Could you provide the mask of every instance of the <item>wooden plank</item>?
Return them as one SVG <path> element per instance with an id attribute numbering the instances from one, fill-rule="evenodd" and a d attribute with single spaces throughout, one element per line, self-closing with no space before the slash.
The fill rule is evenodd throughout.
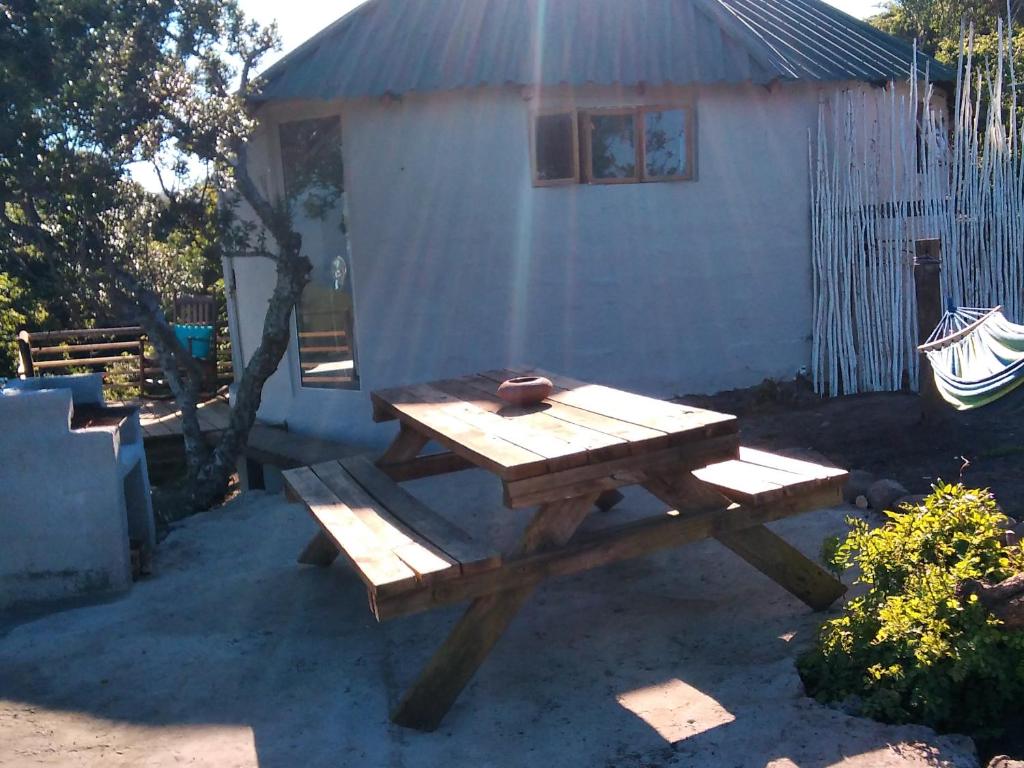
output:
<path id="1" fill-rule="evenodd" d="M 113 356 L 89 358 L 88 357 L 63 360 L 54 360 L 40 361 L 34 360 L 34 367 L 39 370 L 44 370 L 82 366 L 88 366 L 106 365 L 119 362 L 126 362 L 133 363 L 138 359 L 130 355 L 124 355 L 122 356 Z"/>
<path id="2" fill-rule="evenodd" d="M 432 510 L 399 486 L 364 457 L 357 456 L 342 460 L 341 464 L 366 491 L 389 510 L 400 522 L 420 536 L 432 542 L 459 564 L 463 573 L 477 572 L 498 567 L 501 561 L 501 555 L 481 545 L 460 528 Z"/>
<path id="3" fill-rule="evenodd" d="M 512 590 L 486 595 L 475 600 L 424 669 L 414 685 L 406 692 L 392 717 L 395 724 L 430 731 L 436 728 L 533 590 L 537 582 L 531 582 Z M 593 505 L 596 495 L 542 507 L 532 520 L 518 548 L 522 554 L 565 543 Z"/>
<path id="4" fill-rule="evenodd" d="M 393 594 L 417 586 L 416 573 L 381 543 L 374 534 L 347 505 L 340 501 L 308 467 L 301 467 L 283 472 L 284 481 L 303 502 L 330 538 L 344 553 L 373 595 Z"/>
<path id="5" fill-rule="evenodd" d="M 745 447 L 741 447 L 739 453 L 739 459 L 747 463 L 784 471 L 814 479 L 829 479 L 847 476 L 847 471 L 842 469 Z"/>
<path id="6" fill-rule="evenodd" d="M 282 468 L 290 468 L 313 465 L 331 459 L 337 459 L 351 454 L 354 450 L 344 444 L 312 437 L 257 423 L 251 429 L 245 450 L 245 455 L 252 460 Z"/>
<path id="7" fill-rule="evenodd" d="M 298 338 L 303 339 L 328 338 L 346 338 L 348 333 L 344 330 L 339 330 L 337 331 L 303 331 L 298 333 Z"/>
<path id="8" fill-rule="evenodd" d="M 16 339 L 19 352 L 19 368 L 18 373 L 30 378 L 35 376 L 34 371 L 32 353 L 32 347 L 30 334 L 23 330 L 18 332 Z"/>
<path id="9" fill-rule="evenodd" d="M 502 381 L 513 376 L 538 375 L 548 377 L 557 388 L 548 399 L 669 434 L 677 440 L 683 437 L 694 439 L 739 431 L 735 416 L 680 405 L 600 385 L 591 384 L 536 368 L 519 367 L 481 373 L 486 378 Z"/>
<path id="10" fill-rule="evenodd" d="M 513 508 L 523 508 L 548 501 L 572 497 L 589 491 L 600 492 L 643 482 L 648 473 L 669 469 L 683 471 L 703 467 L 709 463 L 728 459 L 737 455 L 739 446 L 739 435 L 732 434 L 675 446 L 639 456 L 631 456 L 602 463 L 520 480 L 508 481 L 504 484 L 505 504 Z"/>
<path id="11" fill-rule="evenodd" d="M 200 424 L 201 431 L 216 431 L 221 428 L 213 420 L 204 408 L 197 407 L 196 412 L 198 420 Z"/>
<path id="12" fill-rule="evenodd" d="M 390 478 L 396 482 L 401 482 L 446 474 L 475 468 L 475 464 L 449 451 L 440 453 L 430 454 L 402 462 L 379 464 L 381 470 Z"/>
<path id="13" fill-rule="evenodd" d="M 30 339 L 33 344 L 40 342 L 76 338 L 92 338 L 108 336 L 129 335 L 144 335 L 142 326 L 128 326 L 123 327 L 84 329 L 76 329 L 60 331 L 33 332 L 29 334 Z"/>
<path id="14" fill-rule="evenodd" d="M 631 443 L 652 442 L 662 440 L 667 444 L 667 437 L 665 432 L 640 426 L 620 419 L 586 410 L 555 400 L 544 400 L 544 413 L 549 416 L 569 423 L 618 438 Z M 497 382 L 482 375 L 465 376 L 462 380 L 475 389 L 490 393 L 496 397 Z"/>
<path id="15" fill-rule="evenodd" d="M 725 546 L 816 611 L 825 610 L 846 592 L 846 586 L 805 556 L 798 550 L 762 525 L 758 525 L 738 531 L 720 532 L 715 537 Z"/>
<path id="16" fill-rule="evenodd" d="M 477 404 L 443 391 L 432 384 L 422 384 L 409 388 L 428 402 L 437 410 L 458 419 L 509 444 L 536 454 L 548 460 L 548 470 L 568 468 L 585 464 L 588 460 L 586 449 L 572 443 L 545 428 L 539 428 L 529 423 L 507 418 L 480 408 Z"/>
<path id="17" fill-rule="evenodd" d="M 72 352 L 81 353 L 112 350 L 128 350 L 137 351 L 139 346 L 138 339 L 133 341 L 102 343 L 67 345 L 40 347 L 35 349 L 33 354 L 64 354 Z"/>
<path id="18" fill-rule="evenodd" d="M 330 384 L 339 384 L 352 383 L 355 379 L 353 375 L 343 376 L 328 376 L 306 372 L 303 375 L 303 386 L 308 387 L 318 387 Z"/>
<path id="19" fill-rule="evenodd" d="M 460 565 L 458 561 L 426 541 L 414 538 L 402 527 L 402 523 L 396 519 L 380 501 L 372 497 L 353 479 L 338 461 L 330 461 L 311 466 L 312 470 L 325 486 L 350 508 L 353 512 L 373 533 L 381 544 L 390 550 L 413 570 L 422 581 L 438 577 L 449 571 L 460 572 Z"/>
<path id="20" fill-rule="evenodd" d="M 154 437 L 167 436 L 181 433 L 180 426 L 176 432 L 169 424 L 159 419 L 150 418 L 149 420 L 143 418 L 139 421 L 145 435 Z"/>
<path id="21" fill-rule="evenodd" d="M 591 462 L 605 460 L 630 454 L 630 447 L 627 441 L 618 437 L 554 417 L 550 413 L 552 405 L 546 402 L 539 406 L 525 407 L 512 406 L 485 388 L 464 379 L 454 379 L 431 383 L 433 387 L 472 404 L 480 409 L 497 415 L 517 425 L 524 425 L 545 435 L 565 441 L 570 447 L 582 453 L 587 453 Z"/>
<path id="22" fill-rule="evenodd" d="M 399 431 L 395 436 L 383 455 L 377 461 L 378 466 L 411 460 L 420 453 L 429 441 L 428 437 L 418 432 L 408 424 L 403 422 L 400 426 Z"/>
<path id="23" fill-rule="evenodd" d="M 351 348 L 347 345 L 324 345 L 322 346 L 303 346 L 300 351 L 304 355 L 314 353 L 333 354 L 350 352 Z"/>
<path id="24" fill-rule="evenodd" d="M 227 402 L 219 399 L 199 404 L 199 409 L 206 417 L 214 429 L 227 429 L 230 423 L 231 408 Z"/>
<path id="25" fill-rule="evenodd" d="M 548 470 L 547 460 L 542 456 L 501 439 L 437 409 L 429 402 L 424 402 L 423 397 L 408 388 L 371 392 L 375 421 L 384 421 L 400 417 L 414 425 L 416 431 L 440 444 L 478 466 L 493 472 L 504 479 L 516 479 L 542 474 Z"/>
<path id="26" fill-rule="evenodd" d="M 842 497 L 838 489 L 824 485 L 798 497 L 781 499 L 759 506 L 743 506 L 734 504 L 727 508 L 708 509 L 689 514 L 681 514 L 674 510 L 659 516 L 578 536 L 569 545 L 546 552 L 505 559 L 501 568 L 397 595 L 378 599 L 375 604 L 375 613 L 381 621 L 427 610 L 504 590 L 511 590 L 550 578 L 582 572 L 617 562 L 644 556 L 723 534 L 782 519 L 839 503 Z"/>
<path id="27" fill-rule="evenodd" d="M 825 480 L 737 460 L 732 460 L 711 465 L 692 472 L 699 480 L 715 488 L 736 501 L 759 504 L 781 496 L 799 493 L 806 488 L 819 485 Z"/>

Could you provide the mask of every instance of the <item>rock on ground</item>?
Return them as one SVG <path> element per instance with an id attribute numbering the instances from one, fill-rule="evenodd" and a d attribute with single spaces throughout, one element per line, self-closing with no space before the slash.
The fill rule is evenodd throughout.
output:
<path id="1" fill-rule="evenodd" d="M 744 766 L 873 768 L 977 766 L 972 743 L 960 737 L 938 736 L 924 727 L 890 727 L 819 705 L 805 696 L 793 662 L 824 616 L 816 615 L 714 541 L 550 583 L 529 602 L 437 732 L 425 735 L 392 726 L 387 714 L 445 635 L 461 609 L 451 608 L 378 625 L 368 611 L 364 587 L 339 564 L 325 570 L 298 566 L 294 558 L 315 528 L 302 509 L 258 492 L 178 525 L 155 556 L 155 574 L 119 600 L 57 613 L 13 626 L 0 639 L 0 766 L 144 767 L 289 768 L 296 766 L 526 766 L 631 768 Z M 460 521 L 474 533 L 512 541 L 528 517 L 502 508 L 496 484 L 478 472 L 416 483 L 413 488 L 438 508 L 469 510 Z M 843 531 L 847 508 L 803 515 L 775 528 L 813 557 L 825 536 Z M 620 508 L 597 517 L 599 524 L 641 512 L 646 504 L 632 493 Z"/>
<path id="2" fill-rule="evenodd" d="M 880 514 L 887 510 L 891 511 L 897 506 L 896 501 L 909 494 L 908 490 L 898 482 L 890 479 L 883 479 L 872 484 L 868 490 L 867 497 L 870 508 Z"/>

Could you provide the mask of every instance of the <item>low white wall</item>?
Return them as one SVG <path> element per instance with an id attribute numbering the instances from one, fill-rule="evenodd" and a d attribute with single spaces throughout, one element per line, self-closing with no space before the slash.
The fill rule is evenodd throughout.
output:
<path id="1" fill-rule="evenodd" d="M 105 429 L 70 431 L 71 390 L 56 389 L 0 396 L 0 462 L 4 482 L 0 502 L 0 611 L 16 604 L 32 604 L 87 593 L 94 594 L 122 590 L 131 586 L 128 521 L 125 511 L 124 489 L 115 453 L 116 433 Z"/>
<path id="2" fill-rule="evenodd" d="M 383 439 L 381 428 L 371 425 L 368 393 L 373 389 L 522 362 L 653 395 L 714 391 L 757 384 L 766 377 L 790 377 L 809 362 L 811 326 L 808 132 L 816 127 L 819 87 L 794 85 L 705 88 L 695 94 L 698 120 L 697 182 L 535 188 L 531 185 L 528 116 L 535 103 L 514 88 L 404 97 L 398 101 L 276 106 L 263 113 L 270 137 L 278 120 L 342 112 L 361 392 L 299 388 L 293 349 L 264 397 L 263 417 L 286 422 L 294 429 L 337 438 Z M 695 95 L 688 90 L 592 90 L 570 94 L 545 93 L 545 107 L 564 100 L 582 106 L 669 104 Z M 241 324 L 246 345 L 266 303 L 255 284 L 266 280 L 261 267 L 236 260 Z M 271 140 L 253 161 L 267 178 L 273 177 L 276 154 Z"/>

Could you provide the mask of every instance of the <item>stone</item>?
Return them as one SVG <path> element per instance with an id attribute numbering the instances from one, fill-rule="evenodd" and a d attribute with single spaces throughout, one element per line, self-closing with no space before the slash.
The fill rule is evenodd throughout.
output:
<path id="1" fill-rule="evenodd" d="M 881 479 L 871 485 L 867 492 L 868 502 L 872 510 L 879 513 L 894 509 L 896 500 L 909 495 L 909 491 L 897 481 L 890 479 Z"/>
<path id="2" fill-rule="evenodd" d="M 1004 544 L 1009 547 L 1015 546 L 1019 546 L 1024 536 L 1024 523 L 1014 521 L 1011 517 L 1009 524 L 1005 526 L 1004 537 Z"/>
<path id="3" fill-rule="evenodd" d="M 843 498 L 848 503 L 855 504 L 858 496 L 867 496 L 868 489 L 877 481 L 877 477 L 871 473 L 863 470 L 851 470 L 843 487 Z"/>
<path id="4" fill-rule="evenodd" d="M 1011 758 L 1005 755 L 1000 755 L 992 758 L 992 759 L 988 764 L 988 768 L 1024 768 L 1024 760 L 1019 760 Z"/>

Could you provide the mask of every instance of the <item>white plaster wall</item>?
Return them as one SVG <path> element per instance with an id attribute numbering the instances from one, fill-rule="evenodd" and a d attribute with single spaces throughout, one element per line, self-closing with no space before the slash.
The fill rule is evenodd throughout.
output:
<path id="1" fill-rule="evenodd" d="M 5 479 L 0 506 L 0 611 L 21 603 L 31 604 L 89 593 L 101 593 L 127 589 L 131 584 L 128 520 L 125 511 L 124 491 L 115 454 L 116 434 L 104 429 L 70 431 L 71 390 L 56 389 L 0 396 L 0 474 Z"/>
<path id="2" fill-rule="evenodd" d="M 811 325 L 808 132 L 816 128 L 820 88 L 793 83 L 769 88 L 745 86 L 683 90 L 552 92 L 527 100 L 518 89 L 493 89 L 341 104 L 279 105 L 263 115 L 271 132 L 277 120 L 342 113 L 361 392 L 299 388 L 293 350 L 283 365 L 291 393 L 276 385 L 266 391 L 261 416 L 286 421 L 292 429 L 338 438 L 382 440 L 388 433 L 370 423 L 370 390 L 522 362 L 653 395 L 714 391 L 757 384 L 766 377 L 790 377 L 809 362 Z M 528 114 L 535 105 L 621 106 L 641 103 L 666 104 L 695 99 L 698 120 L 697 181 L 650 184 L 533 188 L 530 177 Z M 255 285 L 267 279 L 253 265 L 244 279 L 236 259 L 243 338 L 251 333 L 262 297 Z M 274 166 L 273 141 L 256 163 Z"/>

